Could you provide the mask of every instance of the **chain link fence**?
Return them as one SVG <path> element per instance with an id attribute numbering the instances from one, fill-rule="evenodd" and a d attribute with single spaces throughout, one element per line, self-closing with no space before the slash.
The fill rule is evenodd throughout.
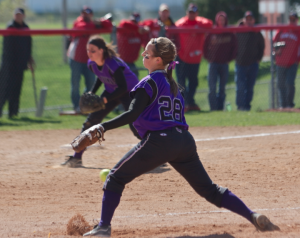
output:
<path id="1" fill-rule="evenodd" d="M 295 90 L 299 88 L 298 69 L 299 46 L 298 27 L 279 26 L 280 34 L 276 34 L 276 28 L 261 27 L 250 33 L 238 28 L 229 28 L 224 31 L 196 29 L 167 28 L 166 32 L 173 33 L 172 37 L 180 38 L 183 33 L 187 36 L 179 43 L 179 60 L 181 64 L 188 64 L 186 68 L 178 65 L 172 74 L 179 82 L 181 77 L 185 77 L 187 94 L 195 89 L 195 95 L 189 95 L 190 104 L 194 103 L 200 107 L 202 111 L 217 110 L 243 110 L 262 111 L 270 109 L 297 107 L 300 103 L 300 98 Z M 19 110 L 19 114 L 23 116 L 37 116 L 56 117 L 62 111 L 73 110 L 70 93 L 71 89 L 71 72 L 68 60 L 65 56 L 65 39 L 66 33 L 49 35 L 43 35 L 36 30 L 32 36 L 32 54 L 36 67 L 34 74 L 29 70 L 24 70 L 24 79 L 22 83 Z M 227 52 L 222 49 L 230 39 L 219 37 L 230 33 L 236 39 L 235 46 L 236 53 L 229 62 L 218 62 L 211 58 L 210 53 Z M 261 60 L 257 57 L 256 63 L 259 67 L 255 75 L 255 69 L 244 63 L 249 58 L 254 57 L 252 53 L 259 50 L 251 41 L 256 38 L 250 38 L 254 34 L 258 34 L 262 31 L 263 42 L 265 46 L 263 50 Z M 228 68 L 226 82 L 224 86 L 224 96 L 219 93 L 220 86 L 219 77 L 222 73 L 218 67 L 214 70 L 212 66 L 218 66 L 219 63 Z M 141 79 L 148 74 L 143 66 L 140 54 L 144 46 L 141 38 L 141 44 L 135 47 L 140 47 L 138 59 L 134 63 Z M 244 82 L 239 93 L 237 87 L 237 74 L 242 70 L 247 70 L 245 80 L 250 74 L 252 86 Z M 195 56 L 202 60 L 199 64 L 194 61 L 188 62 L 192 54 L 190 46 L 196 42 L 200 42 L 194 51 Z M 110 34 L 102 34 L 106 40 L 116 39 L 120 28 L 115 30 Z M 8 95 L 3 105 L 2 115 L 9 115 Z M 1 77 L 6 77 L 8 68 L 1 60 Z M 246 104 L 237 105 L 237 93 L 243 100 L 247 100 Z M 16 92 L 8 92 L 1 87 L 0 94 L 14 95 Z M 84 93 L 85 87 L 83 78 L 81 78 L 80 93 Z M 205 35 L 212 37 L 210 42 L 205 45 Z M 215 83 L 211 83 L 213 72 L 217 73 Z M 213 100 L 222 105 L 213 109 Z M 12 82 L 15 75 L 10 75 L 8 82 Z M 246 93 L 253 87 L 253 96 Z M 119 49 L 123 41 L 116 41 Z M 1 37 L 0 43 L 2 46 L 4 37 Z M 216 58 L 226 58 L 220 54 Z M 198 81 L 190 82 L 193 77 Z M 293 87 L 293 78 L 295 78 L 295 87 Z M 252 108 L 246 108 L 248 102 Z M 3 48 L 1 48 L 0 53 L 3 56 Z M 238 59 L 242 64 L 237 66 Z M 3 29 L 0 34 L 6 34 Z M 216 50 L 215 45 L 221 48 Z M 219 44 L 223 40 L 224 45 Z M 293 98 L 291 103 L 291 94 Z"/>

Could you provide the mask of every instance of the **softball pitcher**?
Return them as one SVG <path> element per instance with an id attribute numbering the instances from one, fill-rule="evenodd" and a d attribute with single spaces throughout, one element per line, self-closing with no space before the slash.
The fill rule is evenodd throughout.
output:
<path id="1" fill-rule="evenodd" d="M 130 94 L 133 99 L 128 111 L 117 117 L 107 122 L 95 126 L 85 131 L 87 133 L 100 128 L 105 131 L 113 129 L 132 122 L 142 139 L 142 141 L 129 151 L 115 166 L 108 175 L 103 187 L 104 192 L 102 204 L 101 222 L 92 230 L 82 236 L 90 236 L 109 237 L 111 233 L 111 222 L 114 212 L 120 201 L 121 196 L 126 184 L 127 184 L 137 177 L 167 162 L 177 171 L 182 175 L 197 193 L 211 203 L 218 207 L 223 207 L 244 217 L 256 227 L 259 231 L 270 231 L 279 229 L 276 225 L 272 224 L 266 216 L 253 212 L 235 195 L 227 188 L 219 186 L 212 182 L 199 159 L 195 142 L 192 136 L 188 131 L 188 127 L 184 115 L 184 99 L 175 81 L 172 76 L 172 72 L 177 62 L 174 62 L 176 54 L 176 46 L 167 38 L 161 37 L 150 40 L 142 54 L 144 66 L 149 70 L 149 75 L 143 79 L 131 90 Z"/>
<path id="2" fill-rule="evenodd" d="M 103 39 L 98 36 L 94 36 L 89 41 L 87 45 L 87 52 L 89 59 L 87 64 L 90 70 L 98 77 L 90 93 L 95 94 L 103 82 L 105 89 L 101 96 L 101 97 L 105 105 L 105 109 L 90 113 L 83 125 L 82 130 L 83 131 L 99 123 L 117 106 L 121 103 L 126 110 L 128 110 L 131 100 L 129 93 L 132 88 L 139 82 L 136 76 L 129 68 L 123 60 L 119 58 L 111 45 L 107 45 Z M 68 156 L 68 159 L 60 165 L 72 167 L 82 167 L 82 156 L 84 150 L 76 154 L 75 152 L 73 156 Z M 140 138 L 132 123 L 130 123 L 130 127 L 133 133 L 136 137 Z"/>

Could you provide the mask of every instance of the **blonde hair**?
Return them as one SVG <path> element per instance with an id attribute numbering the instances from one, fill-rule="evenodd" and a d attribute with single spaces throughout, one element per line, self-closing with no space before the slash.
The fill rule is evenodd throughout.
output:
<path id="1" fill-rule="evenodd" d="M 98 35 L 94 35 L 96 36 L 91 36 L 89 39 L 88 44 L 91 44 L 97 46 L 100 50 L 102 47 L 103 51 L 103 55 L 104 59 L 115 57 L 116 57 L 120 56 L 116 53 L 116 46 L 111 43 L 106 44 L 106 43 L 102 37 Z"/>
<path id="2" fill-rule="evenodd" d="M 176 46 L 174 44 L 171 40 L 165 37 L 160 37 L 158 38 L 153 38 L 149 41 L 155 46 L 153 52 L 155 57 L 159 57 L 163 60 L 163 64 L 167 69 L 167 77 L 170 87 L 171 92 L 175 97 L 178 93 L 178 85 L 174 79 L 172 75 L 173 68 L 168 69 L 169 68 L 167 68 L 169 64 L 174 61 L 177 54 Z"/>

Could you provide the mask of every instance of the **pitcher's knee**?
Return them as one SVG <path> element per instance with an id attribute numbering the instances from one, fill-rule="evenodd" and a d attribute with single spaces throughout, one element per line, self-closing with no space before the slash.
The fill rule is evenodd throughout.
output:
<path id="1" fill-rule="evenodd" d="M 107 178 L 103 186 L 103 190 L 110 190 L 110 191 L 118 193 L 122 195 L 123 191 L 125 188 L 126 183 L 116 178 L 115 176 L 108 174 Z"/>
<path id="2" fill-rule="evenodd" d="M 201 189 L 200 191 L 197 191 L 198 194 L 203 197 L 209 202 L 217 206 L 217 207 L 221 207 L 221 203 L 223 195 L 227 189 L 227 188 L 219 186 L 216 184 L 211 184 L 211 185 Z"/>

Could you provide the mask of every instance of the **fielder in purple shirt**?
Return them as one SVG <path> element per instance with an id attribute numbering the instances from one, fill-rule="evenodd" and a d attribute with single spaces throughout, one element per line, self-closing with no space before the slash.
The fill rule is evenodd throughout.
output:
<path id="1" fill-rule="evenodd" d="M 105 89 L 100 96 L 105 104 L 105 109 L 90 113 L 83 125 L 82 130 L 83 131 L 101 122 L 107 114 L 111 112 L 114 108 L 120 104 L 122 104 L 125 110 L 128 110 L 131 100 L 129 93 L 134 86 L 139 82 L 136 76 L 129 68 L 123 60 L 119 58 L 111 45 L 107 45 L 101 37 L 97 36 L 90 38 L 90 39 L 87 45 L 87 52 L 89 59 L 87 65 L 88 67 L 97 77 L 94 85 L 89 93 L 95 94 L 101 85 L 104 84 Z M 75 152 L 73 156 L 68 156 L 68 159 L 60 165 L 74 168 L 78 167 L 82 167 L 82 157 L 84 150 L 76 154 Z M 129 125 L 134 135 L 140 139 L 140 137 L 131 122 Z"/>
<path id="2" fill-rule="evenodd" d="M 126 184 L 127 184 L 137 177 L 167 162 L 177 171 L 182 175 L 197 193 L 211 203 L 218 207 L 223 207 L 244 217 L 256 227 L 259 231 L 271 231 L 280 229 L 275 225 L 264 215 L 259 214 L 252 211 L 235 195 L 227 188 L 219 186 L 212 181 L 203 166 L 198 156 L 195 141 L 189 132 L 184 115 L 184 100 L 176 82 L 172 76 L 172 72 L 177 62 L 174 62 L 176 54 L 176 47 L 168 38 L 161 37 L 150 40 L 142 54 L 144 66 L 149 70 L 149 75 L 143 79 L 133 88 L 130 94 L 133 98 L 128 111 L 109 121 L 94 126 L 83 133 L 89 133 L 96 130 L 107 131 L 132 122 L 143 139 L 122 158 L 111 170 L 107 177 L 103 187 L 104 193 L 102 203 L 101 222 L 89 232 L 82 236 L 87 236 L 110 237 L 111 233 L 111 222 L 114 212 L 117 207 Z M 186 198 L 189 199 L 188 193 Z"/>
<path id="3" fill-rule="evenodd" d="M 91 70 L 98 78 L 97 78 L 100 82 L 104 84 L 105 90 L 109 93 L 113 93 L 118 87 L 119 86 L 117 80 L 119 80 L 112 76 L 120 67 L 123 68 L 123 73 L 126 80 L 127 88 L 127 92 L 131 90 L 138 82 L 138 80 L 135 74 L 131 71 L 127 65 L 121 58 L 114 56 L 106 59 L 104 64 L 103 64 L 102 68 L 98 66 L 96 62 L 91 60 L 90 58 L 88 61 L 88 66 Z"/>

